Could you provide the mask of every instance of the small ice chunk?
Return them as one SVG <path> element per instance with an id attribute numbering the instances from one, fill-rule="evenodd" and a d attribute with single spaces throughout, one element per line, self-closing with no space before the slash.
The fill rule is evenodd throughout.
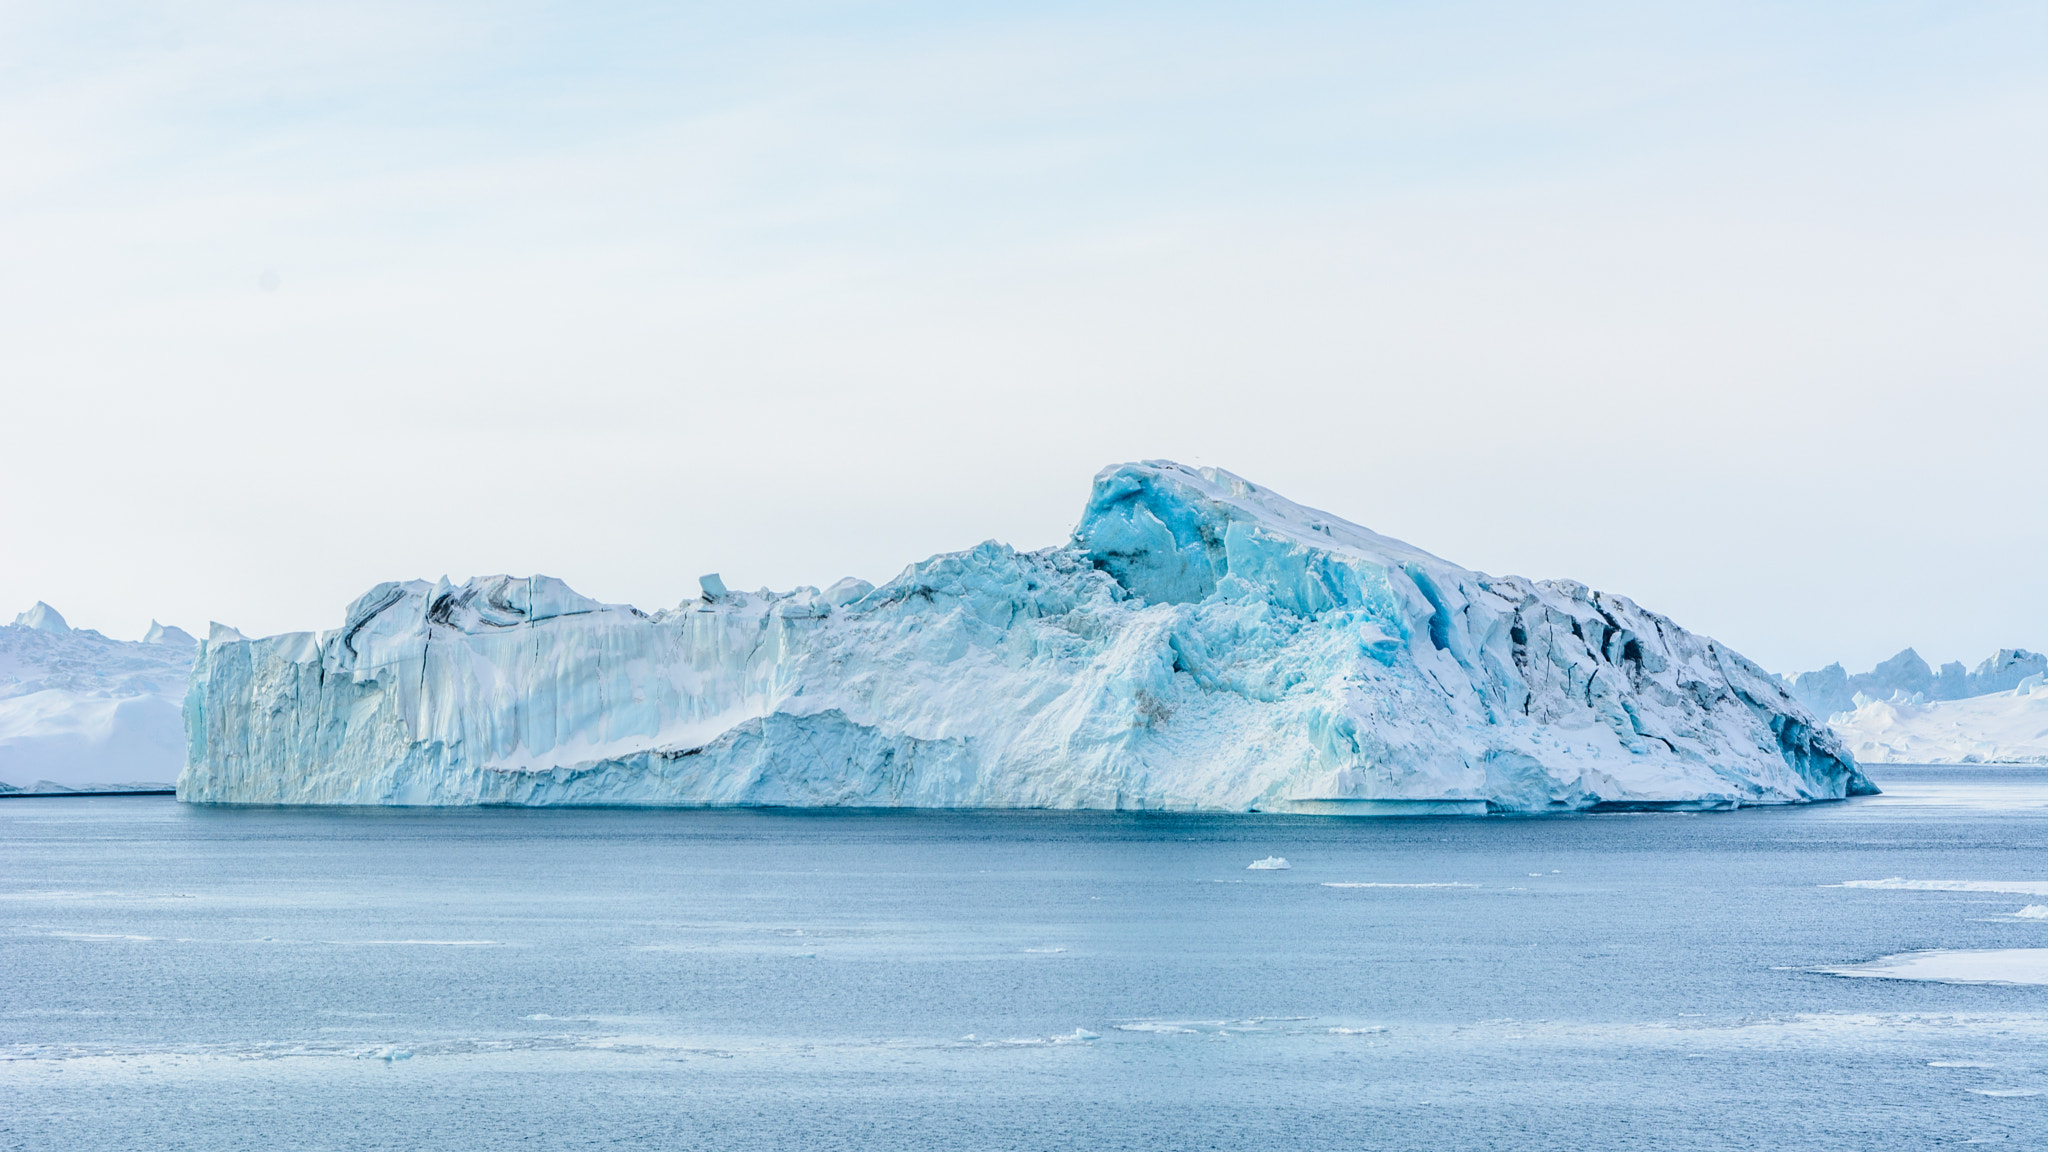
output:
<path id="1" fill-rule="evenodd" d="M 1337 1027 L 1329 1027 L 1327 1033 L 1333 1035 L 1362 1035 L 1383 1033 L 1388 1030 L 1383 1026 L 1369 1026 L 1359 1028 Z"/>
<path id="2" fill-rule="evenodd" d="M 728 596 L 729 592 L 719 573 L 711 573 L 700 576 L 699 581 L 703 597 L 706 601 L 714 601 Z"/>
<path id="3" fill-rule="evenodd" d="M 2017 918 L 2037 919 L 2048 919 L 2048 905 L 2041 905 L 2029 904 L 2013 914 Z"/>
<path id="4" fill-rule="evenodd" d="M 1814 969 L 1825 974 L 1854 977 L 1867 977 L 1963 984 L 2048 984 L 2048 948 L 2013 948 L 1982 950 L 1932 950 L 1887 956 L 1866 963 Z"/>
<path id="5" fill-rule="evenodd" d="M 1291 864 L 1284 858 L 1276 856 L 1270 856 L 1253 862 L 1247 866 L 1248 870 L 1283 870 L 1291 868 Z"/>

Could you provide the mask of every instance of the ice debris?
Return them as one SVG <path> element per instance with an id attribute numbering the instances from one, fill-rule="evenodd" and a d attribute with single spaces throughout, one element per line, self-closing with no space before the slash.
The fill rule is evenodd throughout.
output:
<path id="1" fill-rule="evenodd" d="M 1284 858 L 1276 856 L 1270 856 L 1253 862 L 1247 866 L 1247 870 L 1280 870 L 1291 869 L 1291 864 Z"/>
<path id="2" fill-rule="evenodd" d="M 1566 812 L 1605 804 L 1725 807 L 1831 799 L 1871 790 L 1840 743 L 1769 675 L 1732 651 L 1619 597 L 1570 581 L 1487 576 L 1287 499 L 1224 471 L 1156 461 L 1105 468 L 1067 545 L 1024 553 L 995 542 L 917 563 L 878 588 L 855 581 L 783 594 L 734 592 L 707 578 L 703 597 L 655 614 L 592 600 L 545 576 L 381 583 L 350 606 L 339 629 L 250 640 L 217 626 L 203 645 L 185 708 L 189 755 L 179 794 L 188 801 L 241 803 L 975 806 L 1240 810 L 1383 815 L 1461 811 Z"/>

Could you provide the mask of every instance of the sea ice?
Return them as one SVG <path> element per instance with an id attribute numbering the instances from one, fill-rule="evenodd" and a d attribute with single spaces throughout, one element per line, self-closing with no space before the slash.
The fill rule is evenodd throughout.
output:
<path id="1" fill-rule="evenodd" d="M 2018 918 L 2035 919 L 2048 919 L 2048 905 L 2038 905 L 2030 904 L 2015 912 L 2014 916 Z"/>
<path id="2" fill-rule="evenodd" d="M 593 600 L 546 576 L 380 584 L 350 606 L 339 629 L 249 640 L 224 627 L 208 635 L 184 706 L 189 759 L 178 789 L 186 801 L 235 803 L 987 806 L 1390 814 L 1576 811 L 1604 803 L 1725 807 L 1832 799 L 1871 790 L 1835 737 L 1754 663 L 1627 600 L 1574 582 L 1486 576 L 1279 496 L 1227 472 L 1156 461 L 1104 469 L 1068 545 L 1023 554 L 995 541 L 916 564 L 879 588 L 852 581 L 785 594 L 736 592 L 707 576 L 702 597 L 656 614 Z"/>
<path id="3" fill-rule="evenodd" d="M 1820 972 L 1839 976 L 1879 978 L 1965 984 L 2048 984 L 2048 948 L 2013 948 L 1984 950 L 1929 950 L 1883 957 L 1867 963 L 1815 969 Z"/>
<path id="4" fill-rule="evenodd" d="M 1895 877 L 1876 880 L 1855 880 L 1843 882 L 1839 887 L 1892 890 L 1974 892 L 2037 895 L 2048 895 L 2048 881 L 1918 880 L 1911 880 Z"/>
<path id="5" fill-rule="evenodd" d="M 1247 866 L 1248 870 L 1281 870 L 1290 869 L 1291 865 L 1284 857 L 1270 856 L 1253 862 Z"/>

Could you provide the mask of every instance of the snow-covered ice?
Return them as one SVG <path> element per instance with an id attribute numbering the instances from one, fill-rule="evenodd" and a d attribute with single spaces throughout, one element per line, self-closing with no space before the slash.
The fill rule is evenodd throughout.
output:
<path id="1" fill-rule="evenodd" d="M 2016 918 L 2048 920 L 2048 905 L 2028 904 L 2013 914 Z"/>
<path id="2" fill-rule="evenodd" d="M 197 642 L 183 630 L 154 623 L 142 642 L 117 641 L 92 630 L 71 628 L 57 609 L 40 602 L 0 629 L 0 789 L 147 787 L 168 787 L 185 765 L 185 740 L 180 709 Z"/>
<path id="3" fill-rule="evenodd" d="M 1956 764 L 1978 763 L 2048 764 L 2048 681 L 2032 675 L 2012 690 L 1963 699 L 1919 702 L 1901 698 L 1878 700 L 1860 696 L 1854 710 L 1831 715 L 1830 725 L 1859 761 L 1873 762 Z"/>
<path id="4" fill-rule="evenodd" d="M 1720 807 L 1830 799 L 1870 790 L 1841 744 L 1769 675 L 1736 653 L 1621 598 L 1573 582 L 1487 576 L 1288 500 L 1227 472 L 1158 461 L 1104 469 L 1068 545 L 1024 553 L 995 542 L 917 563 L 878 588 L 856 580 L 784 594 L 735 592 L 707 577 L 702 597 L 656 614 L 588 599 L 548 576 L 380 584 L 350 606 L 340 629 L 249 640 L 220 628 L 204 644 L 184 710 L 190 751 L 179 794 L 188 801 L 256 803 L 1002 806 L 1319 812 L 1572 811 L 1604 803 Z"/>
<path id="5" fill-rule="evenodd" d="M 1291 864 L 1284 858 L 1276 856 L 1270 856 L 1254 861 L 1247 866 L 1247 870 L 1280 870 L 1291 869 Z"/>
<path id="6" fill-rule="evenodd" d="M 1839 976 L 1914 980 L 1945 983 L 2048 984 L 2048 948 L 2011 948 L 1982 950 L 1930 950 L 1883 957 L 1868 963 L 1820 968 L 1815 971 Z"/>

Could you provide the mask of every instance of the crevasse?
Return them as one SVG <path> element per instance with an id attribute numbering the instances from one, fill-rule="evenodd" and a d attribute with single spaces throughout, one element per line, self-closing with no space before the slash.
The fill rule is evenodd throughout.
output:
<path id="1" fill-rule="evenodd" d="M 351 605 L 340 630 L 247 640 L 223 628 L 202 647 L 185 705 L 188 751 L 180 798 L 211 803 L 979 806 L 1382 813 L 1577 810 L 1604 804 L 1709 807 L 1813 801 L 1870 791 L 1843 745 L 1755 664 L 1628 601 L 1572 582 L 1486 576 L 1276 495 L 1227 472 L 1156 461 L 1105 468 L 1068 545 L 1023 554 L 995 541 L 918 563 L 879 588 L 855 581 L 782 595 L 722 592 L 655 614 L 586 599 L 548 576 L 381 584 Z"/>

